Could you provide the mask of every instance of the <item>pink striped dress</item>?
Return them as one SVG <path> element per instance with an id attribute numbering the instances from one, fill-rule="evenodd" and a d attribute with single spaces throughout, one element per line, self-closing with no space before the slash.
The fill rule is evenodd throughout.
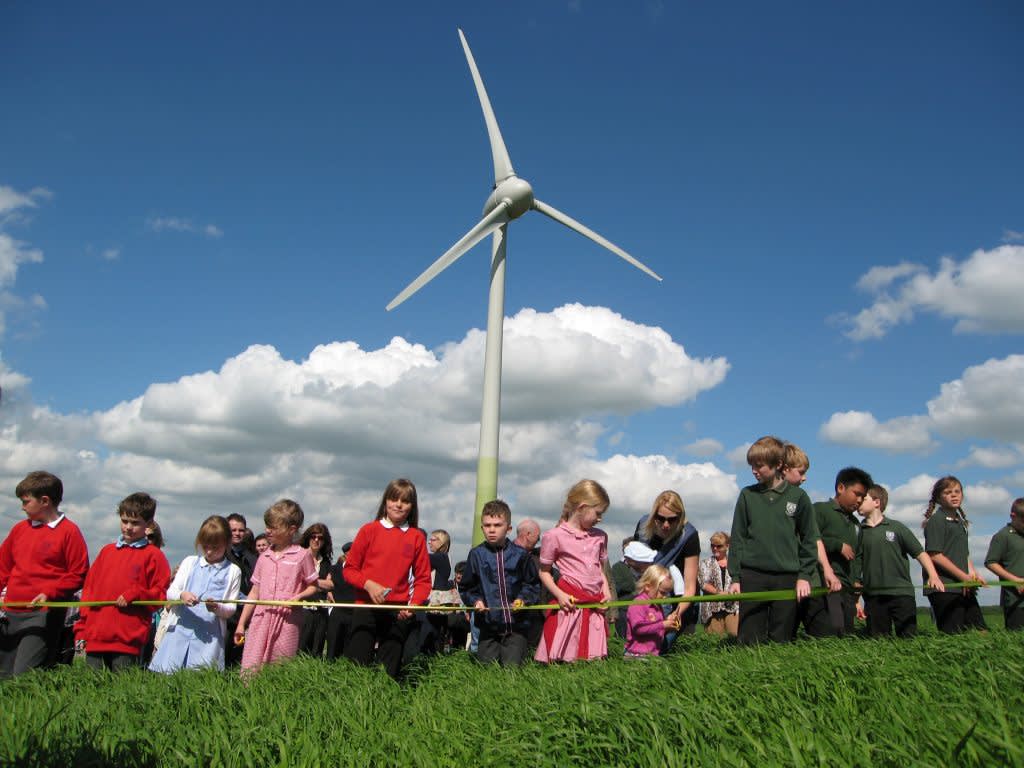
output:
<path id="1" fill-rule="evenodd" d="M 555 528 L 544 533 L 542 537 L 540 559 L 542 565 L 553 565 L 557 567 L 563 580 L 568 581 L 581 592 L 600 597 L 605 584 L 601 564 L 607 560 L 607 535 L 596 527 L 585 531 L 576 530 L 563 521 Z M 607 626 L 605 613 L 587 610 L 561 611 L 556 609 L 555 615 L 557 622 L 552 635 L 546 629 L 535 654 L 536 660 L 542 662 L 560 661 L 571 662 L 578 659 L 582 632 L 586 632 L 587 659 L 607 657 Z"/>
<path id="2" fill-rule="evenodd" d="M 246 633 L 241 666 L 243 671 L 257 669 L 264 664 L 280 659 L 293 657 L 297 652 L 303 616 L 300 608 L 260 605 L 255 608 Z M 318 579 L 318 572 L 310 552 L 296 543 L 279 552 L 268 549 L 258 559 L 252 577 L 252 583 L 259 586 L 259 599 L 272 600 L 289 600 Z"/>

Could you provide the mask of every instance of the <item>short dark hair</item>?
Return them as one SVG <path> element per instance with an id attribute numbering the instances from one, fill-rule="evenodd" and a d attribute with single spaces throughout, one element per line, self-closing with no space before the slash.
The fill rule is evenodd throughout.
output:
<path id="1" fill-rule="evenodd" d="M 246 518 L 242 514 L 238 513 L 231 513 L 225 518 L 229 523 L 233 521 L 241 523 L 243 527 L 248 528 Z"/>
<path id="2" fill-rule="evenodd" d="M 126 497 L 118 504 L 118 514 L 120 517 L 135 518 L 139 518 L 147 522 L 153 521 L 157 507 L 157 501 L 147 493 L 143 492 L 136 492 Z"/>
<path id="3" fill-rule="evenodd" d="M 506 524 L 511 524 L 511 511 L 509 505 L 501 499 L 494 499 L 484 504 L 481 511 L 481 520 L 485 517 L 502 517 Z"/>
<path id="4" fill-rule="evenodd" d="M 49 498 L 54 507 L 59 506 L 63 496 L 63 485 L 61 480 L 51 473 L 44 471 L 32 471 L 16 486 L 15 493 L 16 497 L 20 499 L 26 495 L 31 496 L 36 499 L 40 499 L 45 496 Z"/>
<path id="5" fill-rule="evenodd" d="M 848 487 L 859 483 L 863 485 L 866 492 L 873 484 L 875 484 L 870 474 L 860 468 L 852 466 L 848 466 L 840 470 L 837 474 L 835 480 L 835 489 L 838 490 L 839 484 Z"/>

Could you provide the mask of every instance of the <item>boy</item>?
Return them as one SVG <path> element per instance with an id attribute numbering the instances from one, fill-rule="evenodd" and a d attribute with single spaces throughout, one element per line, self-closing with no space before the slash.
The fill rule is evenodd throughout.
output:
<path id="1" fill-rule="evenodd" d="M 536 602 L 541 590 L 537 566 L 531 554 L 508 540 L 507 535 L 511 528 L 511 511 L 507 504 L 499 499 L 485 504 L 481 512 L 481 526 L 485 541 L 470 551 L 464 573 L 458 587 L 463 603 L 473 607 L 479 634 L 477 657 L 482 662 L 500 661 L 503 666 L 522 665 L 526 655 L 529 620 L 523 613 L 513 614 L 514 609 Z"/>
<path id="2" fill-rule="evenodd" d="M 810 500 L 802 489 L 786 482 L 781 474 L 784 446 L 776 437 L 766 436 L 756 441 L 747 452 L 747 459 L 757 483 L 742 489 L 736 503 L 731 533 L 731 545 L 728 568 L 731 577 L 730 594 L 795 589 L 798 602 L 810 595 L 810 580 L 816 563 L 818 533 Z M 783 600 L 759 602 L 743 601 L 740 608 L 738 639 L 743 645 L 770 639 L 779 642 L 790 642 L 795 624 L 797 601 Z"/>
<path id="3" fill-rule="evenodd" d="M 887 491 L 879 485 L 871 485 L 859 509 L 864 519 L 860 527 L 853 572 L 860 580 L 864 597 L 868 634 L 872 636 L 889 636 L 894 626 L 898 638 L 913 637 L 916 633 L 916 605 L 914 587 L 910 577 L 908 556 L 917 559 L 926 573 L 928 586 L 944 592 L 944 586 L 929 556 L 913 533 L 903 523 L 883 517 L 888 499 Z"/>
<path id="4" fill-rule="evenodd" d="M 845 467 L 838 472 L 834 484 L 835 494 L 832 499 L 814 504 L 815 518 L 829 566 L 842 586 L 839 591 L 831 591 L 824 598 L 815 598 L 815 602 L 824 601 L 834 633 L 840 636 L 853 633 L 857 602 L 852 571 L 859 530 L 859 523 L 854 516 L 864 499 L 868 489 L 875 483 L 866 471 L 856 467 Z M 823 574 L 828 575 L 823 565 Z"/>
<path id="5" fill-rule="evenodd" d="M 89 572 L 82 593 L 82 602 L 116 600 L 116 606 L 81 607 L 82 617 L 76 626 L 76 635 L 86 643 L 86 662 L 91 668 L 117 671 L 139 665 L 140 657 L 148 638 L 152 615 L 159 606 L 131 606 L 136 600 L 165 600 L 170 580 L 170 571 L 166 558 L 158 548 L 149 543 L 145 532 L 154 519 L 157 503 L 149 494 L 138 492 L 127 496 L 118 506 L 121 534 L 118 541 L 104 547 Z"/>
<path id="6" fill-rule="evenodd" d="M 16 524 L 0 547 L 0 591 L 7 589 L 6 599 L 12 602 L 37 602 L 70 600 L 84 582 L 89 565 L 86 543 L 78 527 L 58 511 L 64 490 L 61 480 L 49 472 L 35 471 L 28 474 L 16 487 L 15 494 L 20 500 L 27 519 Z M 0 679 L 18 675 L 30 669 L 53 665 L 56 660 L 67 609 L 54 608 L 39 610 L 8 608 L 6 617 L 0 624 Z"/>
<path id="7" fill-rule="evenodd" d="M 230 545 L 226 555 L 229 562 L 239 567 L 241 574 L 240 599 L 244 599 L 250 593 L 252 586 L 251 579 L 257 560 L 257 554 L 245 546 L 246 533 L 248 529 L 246 518 L 237 512 L 227 516 L 231 537 Z M 242 647 L 235 644 L 234 636 L 243 606 L 236 603 L 234 614 L 227 619 L 227 638 L 225 644 L 225 666 L 230 667 L 240 664 L 242 655 Z"/>
<path id="8" fill-rule="evenodd" d="M 1024 498 L 1017 498 L 1011 506 L 1009 524 L 998 531 L 991 540 L 985 559 L 985 566 L 1002 580 L 1017 582 L 1017 587 L 1002 587 L 1000 601 L 1004 613 L 1005 629 L 1010 630 L 1024 630 Z"/>

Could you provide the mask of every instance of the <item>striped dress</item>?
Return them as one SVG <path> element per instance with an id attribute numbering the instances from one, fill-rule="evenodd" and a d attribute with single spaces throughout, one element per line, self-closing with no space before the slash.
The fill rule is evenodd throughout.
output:
<path id="1" fill-rule="evenodd" d="M 297 652 L 304 613 L 299 608 L 260 605 L 256 607 L 250 621 L 243 648 L 242 671 L 254 670 L 266 663 L 294 656 Z M 268 549 L 258 558 L 251 580 L 253 585 L 259 585 L 259 600 L 289 600 L 318 579 L 318 572 L 310 552 L 296 543 L 279 552 Z"/>

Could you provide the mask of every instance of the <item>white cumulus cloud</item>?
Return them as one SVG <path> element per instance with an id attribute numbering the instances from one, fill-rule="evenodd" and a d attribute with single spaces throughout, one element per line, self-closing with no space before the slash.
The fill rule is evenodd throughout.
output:
<path id="1" fill-rule="evenodd" d="M 722 453 L 724 446 L 721 442 L 712 438 L 701 438 L 685 446 L 683 450 L 690 455 L 700 458 L 707 458 Z"/>
<path id="2" fill-rule="evenodd" d="M 898 417 L 881 423 L 869 412 L 851 410 L 834 413 L 819 431 L 819 437 L 828 442 L 850 446 L 873 448 L 889 453 L 926 453 L 934 448 L 935 444 L 930 435 L 928 418 L 921 416 Z"/>
<path id="3" fill-rule="evenodd" d="M 1024 305 L 1019 299 L 1024 289 L 1024 246 L 1007 243 L 990 250 L 978 249 L 962 262 L 948 257 L 942 259 L 934 274 L 919 265 L 904 263 L 890 267 L 874 267 L 859 279 L 858 287 L 877 294 L 872 304 L 851 317 L 843 317 L 848 327 L 844 334 L 857 341 L 883 337 L 895 325 L 911 321 L 916 313 L 927 312 L 954 320 L 954 331 L 960 333 L 1024 333 Z"/>
<path id="4" fill-rule="evenodd" d="M 945 435 L 961 438 L 969 437 L 999 440 L 1019 440 L 1024 433 L 1024 355 L 1014 354 L 1001 359 L 991 359 L 981 364 L 967 368 L 959 379 L 942 384 L 939 395 L 927 403 L 928 414 L 936 429 Z"/>

